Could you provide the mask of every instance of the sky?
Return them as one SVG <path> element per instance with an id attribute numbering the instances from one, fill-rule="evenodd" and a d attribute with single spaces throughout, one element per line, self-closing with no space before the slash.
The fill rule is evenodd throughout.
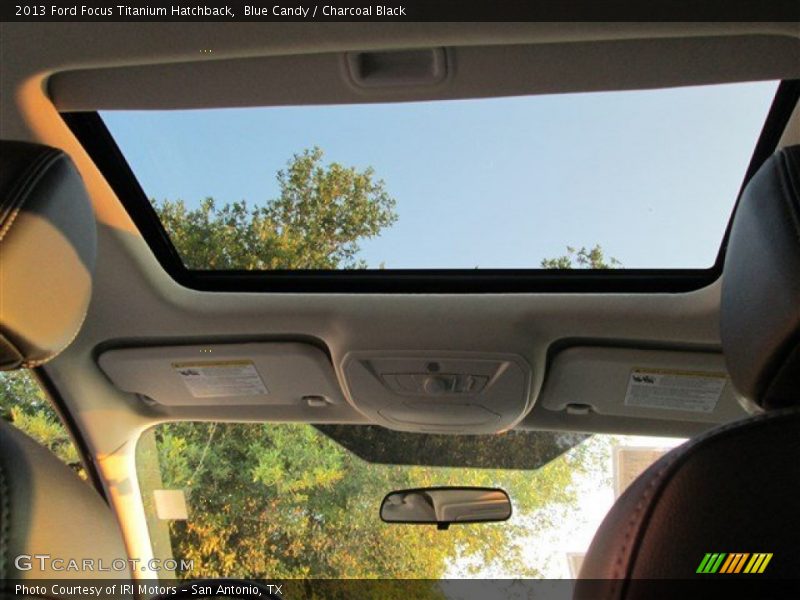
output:
<path id="1" fill-rule="evenodd" d="M 192 207 L 209 195 L 219 203 L 243 200 L 260 205 L 279 195 L 275 175 L 294 154 L 316 145 L 324 150 L 326 159 L 362 169 L 371 165 L 397 203 L 398 221 L 378 237 L 362 242 L 360 255 L 370 267 L 403 268 L 538 268 L 541 259 L 563 254 L 566 246 L 600 245 L 627 268 L 707 268 L 713 264 L 737 194 L 777 86 L 776 81 L 668 89 L 387 104 L 166 111 L 103 111 L 103 118 L 149 198 L 184 200 Z"/>
<path id="2" fill-rule="evenodd" d="M 562 254 L 567 246 L 600 245 L 629 268 L 704 268 L 713 265 L 732 207 L 778 83 L 766 82 L 657 90 L 417 103 L 206 110 L 102 112 L 102 116 L 149 197 L 182 199 L 193 207 L 208 195 L 221 202 L 265 203 L 279 194 L 275 175 L 293 154 L 316 145 L 324 149 L 326 160 L 364 168 L 371 165 L 397 201 L 398 222 L 376 239 L 363 242 L 361 255 L 372 268 L 384 263 L 387 268 L 537 268 L 541 259 Z M 582 487 L 576 517 L 559 525 L 549 538 L 532 546 L 531 561 L 551 559 L 544 570 L 549 577 L 568 577 L 567 552 L 583 552 L 614 499 L 611 487 L 588 475 Z M 678 441 L 631 437 L 624 440 L 627 445 L 674 445 Z"/>
<path id="3" fill-rule="evenodd" d="M 605 461 L 605 470 L 600 472 L 586 472 L 575 477 L 576 503 L 567 511 L 555 511 L 563 513 L 550 526 L 538 531 L 526 545 L 525 561 L 539 570 L 545 579 L 568 579 L 572 577 L 569 566 L 568 554 L 586 552 L 597 530 L 616 499 L 613 484 L 614 469 L 612 457 L 609 453 Z M 660 449 L 666 452 L 686 441 L 682 438 L 647 436 L 617 436 L 598 434 L 594 438 L 605 438 L 612 452 L 614 447 Z M 478 574 L 490 580 L 485 596 L 489 599 L 496 588 L 491 579 L 512 579 L 517 576 L 514 572 L 497 572 L 488 567 Z M 462 564 L 453 563 L 444 578 L 458 579 L 470 576 Z M 446 596 L 455 600 L 461 600 L 463 595 L 458 593 L 459 586 Z M 512 523 L 524 523 L 524 518 L 515 512 L 510 519 Z M 505 597 L 509 600 L 516 597 L 513 584 Z M 470 588 L 465 597 L 475 598 L 474 589 Z M 520 597 L 528 598 L 527 593 Z"/>

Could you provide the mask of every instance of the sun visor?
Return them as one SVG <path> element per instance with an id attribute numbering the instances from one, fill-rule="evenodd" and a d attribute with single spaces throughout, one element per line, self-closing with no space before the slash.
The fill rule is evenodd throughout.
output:
<path id="1" fill-rule="evenodd" d="M 322 411 L 345 404 L 334 370 L 326 353 L 314 345 L 289 342 L 221 344 L 123 348 L 104 351 L 98 358 L 100 368 L 120 390 L 140 395 L 148 402 L 166 407 L 237 406 L 275 406 L 309 408 Z"/>
<path id="2" fill-rule="evenodd" d="M 548 411 L 567 414 L 574 417 L 597 415 L 653 420 L 692 421 L 713 424 L 724 423 L 743 417 L 747 414 L 738 402 L 721 353 L 663 350 L 649 350 L 584 346 L 574 346 L 560 351 L 553 357 L 543 389 L 537 404 Z"/>

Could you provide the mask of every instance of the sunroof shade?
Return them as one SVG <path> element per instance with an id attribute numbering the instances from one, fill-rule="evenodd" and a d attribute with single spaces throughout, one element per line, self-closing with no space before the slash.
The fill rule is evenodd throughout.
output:
<path id="1" fill-rule="evenodd" d="M 101 114 L 187 267 L 194 269 L 467 269 L 540 268 L 543 260 L 567 254 L 567 248 L 602 247 L 607 265 L 628 268 L 703 269 L 713 265 L 740 186 L 778 82 L 761 82 L 668 89 L 406 103 L 168 111 L 114 111 Z"/>

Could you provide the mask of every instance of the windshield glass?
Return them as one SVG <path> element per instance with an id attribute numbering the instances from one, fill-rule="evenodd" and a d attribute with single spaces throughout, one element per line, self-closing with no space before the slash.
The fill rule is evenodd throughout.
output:
<path id="1" fill-rule="evenodd" d="M 575 576 L 592 535 L 616 496 L 642 470 L 680 440 L 538 432 L 513 432 L 497 436 L 435 436 L 398 434 L 376 427 L 350 426 L 326 427 L 326 434 L 308 424 L 174 423 L 155 427 L 144 434 L 137 447 L 138 474 L 156 558 L 177 560 L 177 577 L 313 578 L 566 578 Z M 387 524 L 379 516 L 380 503 L 388 491 L 446 485 L 500 487 L 509 493 L 514 510 L 510 520 L 496 523 L 457 524 L 442 532 L 434 526 Z M 480 465 L 451 467 L 369 463 L 335 441 L 334 436 L 352 445 L 361 438 L 361 449 L 377 461 L 404 455 L 406 461 Z M 486 468 L 504 443 L 511 456 L 498 460 L 503 468 Z M 524 442 L 530 442 L 530 454 L 541 456 L 540 467 L 526 455 Z M 444 450 L 442 440 L 424 438 L 449 438 L 449 446 Z M 487 442 L 506 438 L 509 442 Z"/>
<path id="2" fill-rule="evenodd" d="M 736 197 L 777 86 L 776 81 L 676 88 L 479 99 L 347 105 L 155 111 L 103 111 L 101 116 L 122 151 L 187 267 L 200 270 L 391 268 L 398 269 L 489 268 L 540 268 L 569 245 L 602 244 L 611 266 L 627 268 L 708 268 L 714 264 Z M 200 241 L 205 251 L 194 251 Z"/>

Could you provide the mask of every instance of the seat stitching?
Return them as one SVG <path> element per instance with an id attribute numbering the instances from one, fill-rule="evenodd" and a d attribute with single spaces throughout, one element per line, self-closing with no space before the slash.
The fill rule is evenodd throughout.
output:
<path id="1" fill-rule="evenodd" d="M 639 516 L 649 505 L 645 501 L 651 494 L 655 486 L 663 477 L 666 472 L 678 458 L 679 454 L 675 454 L 659 471 L 652 475 L 640 497 L 634 512 L 630 519 L 623 539 L 623 543 L 618 553 L 613 576 L 615 583 L 612 585 L 610 597 L 615 597 L 616 587 L 621 582 L 620 572 L 623 568 L 623 562 L 625 555 L 627 549 L 639 540 L 634 540 L 629 545 L 629 541 L 632 536 L 633 530 L 639 518 Z"/>
<path id="2" fill-rule="evenodd" d="M 12 191 L 10 195 L 12 199 L 9 204 L 16 205 L 0 228 L 0 243 L 10 231 L 26 201 L 30 198 L 30 190 L 39 180 L 42 175 L 56 162 L 66 156 L 61 151 L 54 149 L 50 149 L 40 154 L 23 173 L 19 179 L 18 189 Z M 21 368 L 34 368 L 40 366 L 53 359 L 75 340 L 88 314 L 87 309 L 71 338 L 59 349 L 46 355 L 44 358 L 22 361 Z"/>
<path id="3" fill-rule="evenodd" d="M 88 314 L 88 308 L 84 312 L 80 322 L 76 327 L 74 332 L 70 339 L 59 349 L 50 353 L 43 358 L 39 359 L 23 361 L 20 366 L 23 368 L 34 368 L 42 365 L 48 362 L 57 356 L 67 348 L 76 338 L 80 332 Z"/>
<path id="4" fill-rule="evenodd" d="M 18 204 L 22 204 L 27 197 L 24 192 L 34 178 L 36 173 L 49 154 L 48 152 L 38 154 L 23 171 L 17 181 L 8 194 L 7 206 L 2 209 L 11 211 L 0 220 L 0 241 L 14 218 L 13 214 Z"/>
<path id="5" fill-rule="evenodd" d="M 653 499 L 666 487 L 665 483 L 677 472 L 678 463 L 687 460 L 687 456 L 691 456 L 696 449 L 707 441 L 718 441 L 720 436 L 724 437 L 728 433 L 733 430 L 745 430 L 763 423 L 763 422 L 788 416 L 800 416 L 800 411 L 795 407 L 786 409 L 775 410 L 750 417 L 743 421 L 735 421 L 712 430 L 686 443 L 658 472 L 653 475 L 641 495 L 633 516 L 629 521 L 622 548 L 615 561 L 614 581 L 609 592 L 609 598 L 616 597 L 615 593 L 620 585 L 626 585 L 633 569 L 633 560 L 628 561 L 624 581 L 621 577 L 625 552 L 627 548 L 641 543 L 643 537 L 646 532 L 646 526 L 649 515 L 643 518 L 642 522 L 638 524 L 638 532 L 633 532 L 638 517 L 644 510 L 653 513 L 657 499 L 649 503 L 644 502 L 658 483 L 660 487 L 652 492 Z M 634 536 L 633 540 L 629 545 L 628 540 Z"/>
<path id="6" fill-rule="evenodd" d="M 11 212 L 0 230 L 0 242 L 4 239 L 5 235 L 10 231 L 11 227 L 15 221 L 20 211 L 20 207 L 15 207 Z"/>
<path id="7" fill-rule="evenodd" d="M 785 410 L 773 411 L 751 417 L 744 422 L 736 421 L 710 431 L 690 441 L 673 455 L 659 470 L 651 475 L 640 495 L 634 511 L 628 521 L 622 544 L 616 556 L 612 573 L 614 582 L 609 589 L 608 598 L 615 598 L 629 580 L 633 569 L 635 555 L 631 552 L 631 558 L 625 561 L 627 551 L 634 546 L 640 544 L 646 534 L 648 521 L 655 509 L 660 493 L 664 491 L 668 482 L 678 471 L 678 463 L 686 461 L 703 444 L 710 440 L 718 441 L 721 436 L 725 437 L 729 431 L 737 429 L 744 430 L 761 424 L 766 421 L 789 414 L 800 414 L 794 407 Z M 784 193 L 781 194 L 782 200 L 787 206 L 796 238 L 800 242 L 800 220 L 793 201 L 798 195 L 795 183 L 791 176 L 791 170 L 787 163 L 794 162 L 794 157 L 785 151 L 780 158 L 779 179 Z M 650 513 L 643 516 L 643 512 Z"/>
<path id="8" fill-rule="evenodd" d="M 14 207 L 0 229 L 0 241 L 2 241 L 8 233 L 16 220 L 21 209 L 30 197 L 30 190 L 38 182 L 40 178 L 48 169 L 51 165 L 63 156 L 58 150 L 49 150 L 44 152 L 35 160 L 31 164 L 23 173 L 20 177 L 17 189 L 12 190 L 9 195 L 11 199 L 8 203 Z"/>

